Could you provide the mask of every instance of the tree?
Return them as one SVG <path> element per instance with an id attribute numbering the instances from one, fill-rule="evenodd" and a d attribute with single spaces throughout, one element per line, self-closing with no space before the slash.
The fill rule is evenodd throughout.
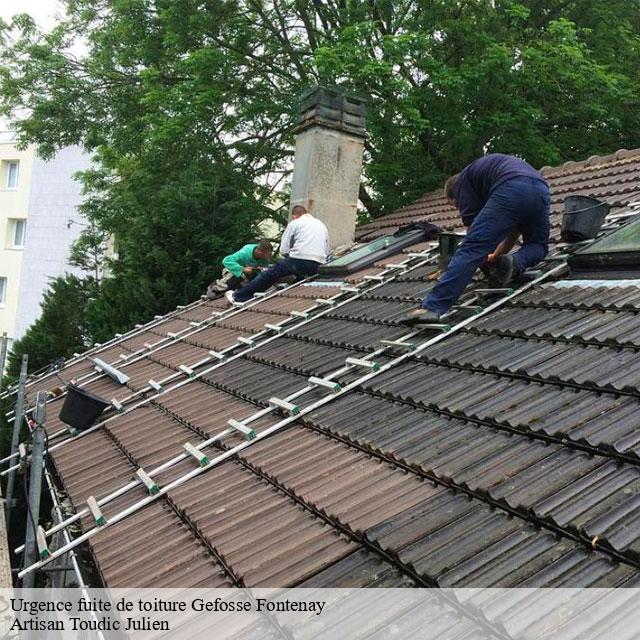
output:
<path id="1" fill-rule="evenodd" d="M 68 357 L 77 351 L 81 351 L 89 347 L 91 339 L 86 324 L 86 310 L 91 298 L 95 293 L 95 282 L 90 278 L 81 278 L 70 274 L 52 280 L 43 298 L 41 315 L 20 340 L 14 342 L 8 358 L 7 375 L 15 379 L 19 374 L 23 353 L 29 354 L 29 371 L 35 371 L 41 369 L 60 357 Z"/>
<path id="2" fill-rule="evenodd" d="M 14 24 L 15 40 L 4 52 L 0 99 L 7 113 L 26 109 L 29 115 L 18 120 L 23 139 L 36 142 L 46 152 L 73 141 L 101 151 L 101 163 L 110 170 L 122 171 L 120 160 L 138 155 L 141 149 L 196 145 L 225 164 L 228 160 L 247 179 L 272 186 L 290 170 L 296 98 L 311 83 L 337 84 L 371 98 L 365 179 L 360 197 L 367 215 L 383 214 L 441 183 L 442 178 L 487 149 L 520 153 L 538 165 L 639 144 L 638 110 L 640 5 L 639 0 L 522 0 L 358 0 L 329 0 L 306 2 L 295 0 L 156 0 L 67 0 L 68 19 L 43 37 L 24 16 Z M 68 46 L 80 37 L 88 44 L 88 55 L 80 59 L 69 54 Z"/>
<path id="3" fill-rule="evenodd" d="M 95 154 L 96 167 L 82 176 L 88 200 L 84 210 L 95 229 L 118 238 L 119 258 L 86 313 L 92 334 L 98 339 L 195 297 L 213 276 L 221 255 L 252 237 L 269 204 L 286 201 L 298 96 L 312 84 L 333 84 L 370 98 L 364 177 L 360 192 L 363 219 L 387 213 L 441 184 L 444 177 L 487 150 L 519 154 L 537 166 L 640 145 L 640 0 L 476 0 L 117 0 L 64 0 L 67 16 L 49 33 L 40 33 L 27 15 L 0 26 L 0 110 L 12 117 L 23 143 L 35 143 L 46 157 L 65 144 L 79 143 Z"/>

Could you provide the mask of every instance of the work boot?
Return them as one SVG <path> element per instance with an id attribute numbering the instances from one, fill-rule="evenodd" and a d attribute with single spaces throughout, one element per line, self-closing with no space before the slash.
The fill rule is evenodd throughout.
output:
<path id="1" fill-rule="evenodd" d="M 519 271 L 512 255 L 503 255 L 496 258 L 495 262 L 491 265 L 491 269 L 488 280 L 491 287 L 496 288 L 502 288 L 507 286 L 519 276 Z"/>
<path id="2" fill-rule="evenodd" d="M 231 290 L 229 290 L 224 294 L 226 299 L 232 306 L 241 307 L 245 304 L 242 302 L 236 301 L 234 298 L 234 292 Z"/>
<path id="3" fill-rule="evenodd" d="M 435 324 L 439 323 L 439 314 L 424 308 L 420 308 L 408 312 L 400 321 L 401 324 L 411 327 L 413 326 L 427 324 Z"/>

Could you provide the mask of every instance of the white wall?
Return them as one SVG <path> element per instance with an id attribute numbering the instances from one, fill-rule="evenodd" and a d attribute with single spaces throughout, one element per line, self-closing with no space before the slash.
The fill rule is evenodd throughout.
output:
<path id="1" fill-rule="evenodd" d="M 15 337 L 19 339 L 39 315 L 42 296 L 51 279 L 73 269 L 68 264 L 70 246 L 82 230 L 82 219 L 76 208 L 82 200 L 80 183 L 72 178 L 76 172 L 87 168 L 90 163 L 89 157 L 78 147 L 69 147 L 61 151 L 49 162 L 34 157 L 28 206 L 27 233 L 20 278 L 18 306 L 15 328 Z M 77 222 L 69 226 L 70 219 Z"/>
<path id="2" fill-rule="evenodd" d="M 31 150 L 17 150 L 13 135 L 6 132 L 0 132 L 0 277 L 6 278 L 6 295 L 4 303 L 0 303 L 0 334 L 6 332 L 11 339 L 15 338 L 15 323 L 18 307 L 19 291 L 24 250 L 11 248 L 11 219 L 27 219 L 33 160 L 33 154 Z M 18 186 L 14 189 L 7 189 L 6 170 L 9 161 L 19 162 Z"/>

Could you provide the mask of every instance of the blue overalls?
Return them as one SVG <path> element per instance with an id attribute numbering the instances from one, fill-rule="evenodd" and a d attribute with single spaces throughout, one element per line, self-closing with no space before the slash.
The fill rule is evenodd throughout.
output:
<path id="1" fill-rule="evenodd" d="M 547 254 L 550 229 L 549 215 L 550 205 L 549 187 L 540 174 L 526 163 L 514 157 L 492 154 L 474 162 L 461 172 L 456 183 L 457 201 L 464 223 L 469 226 L 465 240 L 460 244 L 441 278 L 423 301 L 421 306 L 440 315 L 444 314 L 458 299 L 473 277 L 476 270 L 488 255 L 515 229 L 522 234 L 522 246 L 513 256 L 516 269 L 521 272 L 538 262 Z M 483 202 L 483 190 L 488 192 L 488 198 Z"/>

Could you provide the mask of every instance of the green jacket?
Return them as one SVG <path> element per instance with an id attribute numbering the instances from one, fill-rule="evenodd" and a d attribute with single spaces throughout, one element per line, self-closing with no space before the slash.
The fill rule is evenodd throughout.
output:
<path id="1" fill-rule="evenodd" d="M 222 261 L 223 267 L 230 271 L 235 276 L 239 277 L 242 275 L 244 267 L 261 267 L 268 266 L 269 262 L 266 260 L 255 260 L 253 253 L 258 244 L 247 244 L 234 253 L 227 256 Z"/>

